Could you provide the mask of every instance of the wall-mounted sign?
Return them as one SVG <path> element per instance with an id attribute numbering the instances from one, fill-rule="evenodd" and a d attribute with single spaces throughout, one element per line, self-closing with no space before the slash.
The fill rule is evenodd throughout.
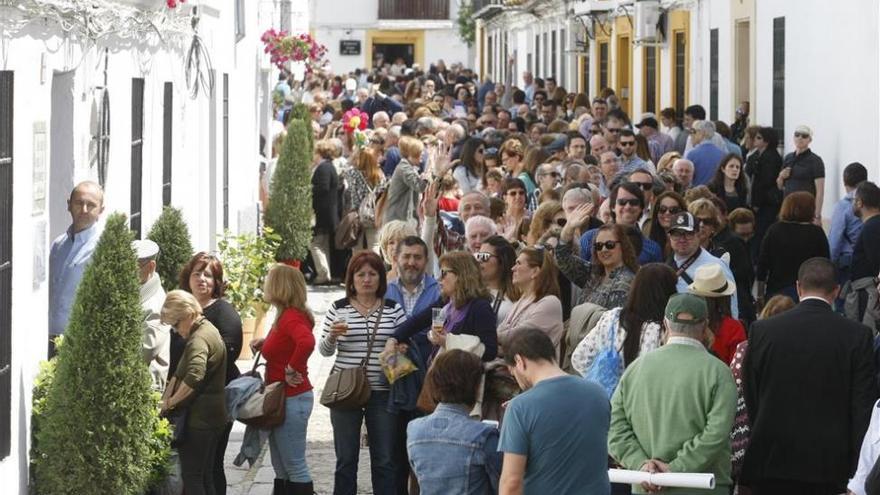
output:
<path id="1" fill-rule="evenodd" d="M 340 40 L 340 55 L 361 55 L 361 40 Z"/>

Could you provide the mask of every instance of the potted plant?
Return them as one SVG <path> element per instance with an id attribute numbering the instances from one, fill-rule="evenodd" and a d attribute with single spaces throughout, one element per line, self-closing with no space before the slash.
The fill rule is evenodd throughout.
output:
<path id="1" fill-rule="evenodd" d="M 271 228 L 265 227 L 261 236 L 251 233 L 233 235 L 227 231 L 218 243 L 227 281 L 225 295 L 227 299 L 236 309 L 242 318 L 243 340 L 241 358 L 248 359 L 252 357 L 249 345 L 252 339 L 261 337 L 264 319 L 268 306 L 263 300 L 263 285 L 265 277 L 274 261 L 280 238 Z"/>
<path id="2" fill-rule="evenodd" d="M 158 257 L 156 270 L 160 277 L 163 288 L 167 292 L 178 288 L 178 279 L 181 268 L 192 258 L 193 250 L 187 225 L 183 219 L 181 210 L 166 205 L 146 237 L 155 242 L 159 246 L 160 252 Z"/>
<path id="3" fill-rule="evenodd" d="M 313 139 L 310 120 L 304 106 L 298 105 L 293 111 L 269 190 L 269 203 L 266 209 L 265 224 L 281 237 L 275 259 L 298 268 L 307 255 L 312 236 L 312 228 L 314 213 L 312 206 L 311 165 L 313 158 Z"/>
<path id="4" fill-rule="evenodd" d="M 303 63 L 307 73 L 313 72 L 315 68 L 319 68 L 326 64 L 325 58 L 327 51 L 326 47 L 315 40 L 312 36 L 307 33 L 292 35 L 283 30 L 279 32 L 274 29 L 269 29 L 262 34 L 261 39 L 265 46 L 264 53 L 270 54 L 270 61 L 281 70 L 287 69 L 287 62 L 296 62 Z"/>

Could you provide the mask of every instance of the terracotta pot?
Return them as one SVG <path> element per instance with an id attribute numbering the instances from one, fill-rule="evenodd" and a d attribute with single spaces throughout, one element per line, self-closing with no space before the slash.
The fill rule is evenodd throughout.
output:
<path id="1" fill-rule="evenodd" d="M 262 337 L 264 332 L 263 327 L 264 327 L 265 311 L 259 310 L 255 317 L 242 318 L 242 348 L 239 359 L 246 360 L 252 359 L 254 356 L 250 348 L 251 341 Z"/>
<path id="2" fill-rule="evenodd" d="M 290 266 L 297 269 L 301 269 L 301 260 L 281 260 L 280 263 Z"/>

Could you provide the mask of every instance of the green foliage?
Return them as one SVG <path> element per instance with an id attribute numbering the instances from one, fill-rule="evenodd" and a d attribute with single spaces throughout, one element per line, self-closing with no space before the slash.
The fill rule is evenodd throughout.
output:
<path id="1" fill-rule="evenodd" d="M 225 277 L 228 281 L 224 297 L 236 308 L 242 318 L 254 317 L 257 310 L 267 310 L 266 305 L 263 301 L 263 285 L 265 277 L 275 260 L 275 254 L 282 238 L 267 226 L 261 236 L 250 233 L 234 235 L 226 231 L 218 244 L 224 268 Z"/>
<path id="2" fill-rule="evenodd" d="M 270 227 L 280 236 L 281 241 L 275 257 L 279 260 L 303 260 L 306 256 L 312 237 L 312 222 L 314 214 L 312 207 L 311 174 L 311 163 L 313 156 L 313 140 L 310 118 L 302 119 L 302 105 L 294 108 L 270 187 L 269 205 L 266 210 L 265 219 L 266 225 Z"/>
<path id="3" fill-rule="evenodd" d="M 459 8 L 457 22 L 456 20 L 459 38 L 469 47 L 473 45 L 475 41 L 476 27 L 476 23 L 473 17 L 474 12 L 472 2 L 468 1 L 462 3 Z"/>
<path id="4" fill-rule="evenodd" d="M 150 376 L 141 356 L 142 320 L 135 255 L 131 247 L 132 236 L 123 214 L 114 214 L 109 217 L 90 264 L 86 270 L 78 290 L 63 344 L 56 358 L 54 378 L 49 380 L 46 372 L 42 385 L 49 381 L 47 394 L 38 393 L 40 415 L 34 454 L 36 489 L 37 494 L 65 495 L 96 494 L 141 495 L 146 491 L 154 472 L 169 444 L 168 434 L 156 439 L 156 432 L 164 429 L 157 416 L 158 398 L 151 390 Z"/>
<path id="5" fill-rule="evenodd" d="M 191 259 L 193 252 L 189 231 L 180 210 L 166 205 L 162 213 L 153 225 L 147 237 L 159 245 L 160 251 L 157 261 L 157 272 L 161 279 L 164 290 L 167 292 L 178 288 L 178 276 L 183 266 Z"/>

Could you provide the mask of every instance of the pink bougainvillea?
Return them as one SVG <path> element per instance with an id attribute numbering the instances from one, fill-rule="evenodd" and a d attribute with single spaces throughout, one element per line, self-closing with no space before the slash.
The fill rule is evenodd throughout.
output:
<path id="1" fill-rule="evenodd" d="M 166 6 L 170 9 L 174 9 L 179 5 L 177 4 L 182 4 L 186 2 L 186 0 L 166 0 Z"/>
<path id="2" fill-rule="evenodd" d="M 316 68 L 323 66 L 326 62 L 324 58 L 327 52 L 326 47 L 316 41 L 313 37 L 306 33 L 294 36 L 289 34 L 285 31 L 278 31 L 269 28 L 261 37 L 261 41 L 265 44 L 264 52 L 270 55 L 270 61 L 280 69 L 286 68 L 286 64 L 291 61 L 304 62 L 307 72 L 311 72 Z"/>

